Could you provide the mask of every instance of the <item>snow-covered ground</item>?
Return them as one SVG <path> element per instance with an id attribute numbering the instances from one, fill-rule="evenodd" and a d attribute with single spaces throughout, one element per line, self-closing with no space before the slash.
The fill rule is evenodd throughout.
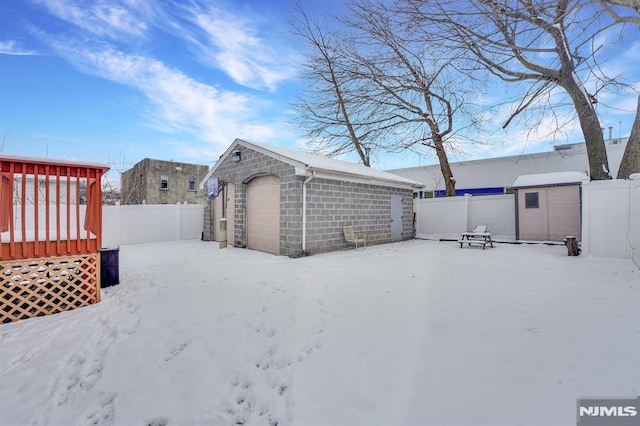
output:
<path id="1" fill-rule="evenodd" d="M 463 248 L 454 242 L 412 241 L 294 259 L 234 248 L 219 249 L 215 243 L 192 241 L 122 246 L 120 252 L 121 284 L 104 290 L 102 303 L 70 312 L 0 326 L 0 425 L 411 425 L 576 425 L 576 398 L 583 396 L 637 396 L 640 392 L 640 273 L 630 261 L 588 257 L 568 257 L 564 246 L 498 244 L 495 249 Z"/>

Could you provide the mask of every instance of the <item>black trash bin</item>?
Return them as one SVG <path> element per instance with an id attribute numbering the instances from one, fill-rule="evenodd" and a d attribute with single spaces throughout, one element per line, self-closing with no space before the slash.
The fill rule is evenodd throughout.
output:
<path id="1" fill-rule="evenodd" d="M 119 284 L 119 248 L 115 248 L 111 249 L 100 249 L 101 269 L 101 288 Z"/>

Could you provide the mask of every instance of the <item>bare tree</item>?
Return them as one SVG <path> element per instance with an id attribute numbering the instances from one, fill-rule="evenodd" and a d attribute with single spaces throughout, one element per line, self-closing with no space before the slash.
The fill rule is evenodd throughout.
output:
<path id="1" fill-rule="evenodd" d="M 638 99 L 636 113 L 618 172 L 617 179 L 623 179 L 627 178 L 634 173 L 640 173 L 640 96 Z M 602 7 L 615 23 L 621 24 L 630 23 L 640 26 L 640 0 L 594 0 L 601 7 Z"/>
<path id="2" fill-rule="evenodd" d="M 584 136 L 588 154 L 591 180 L 610 179 L 607 153 L 596 108 L 598 91 L 616 82 L 602 75 L 595 56 L 599 48 L 595 43 L 596 37 L 615 23 L 600 21 L 606 13 L 603 9 L 575 0 L 483 0 L 477 1 L 437 0 L 428 2 L 417 0 L 405 0 L 401 8 L 431 31 L 437 26 L 448 34 L 473 55 L 479 66 L 506 82 L 526 82 L 530 84 L 521 101 L 505 124 L 543 98 L 556 88 L 562 88 L 569 97 L 577 115 Z M 587 87 L 586 80 L 591 82 L 592 92 Z"/>
<path id="3" fill-rule="evenodd" d="M 316 151 L 320 151 L 330 156 L 356 151 L 362 163 L 370 167 L 370 145 L 366 146 L 367 139 L 371 139 L 373 131 L 360 123 L 357 130 L 351 118 L 361 112 L 352 106 L 354 80 L 350 79 L 341 62 L 344 60 L 343 52 L 340 48 L 339 36 L 330 32 L 326 25 L 321 25 L 317 18 L 311 15 L 299 4 L 295 4 L 294 8 L 297 13 L 297 20 L 292 22 L 293 33 L 303 39 L 309 48 L 308 56 L 303 65 L 303 79 L 309 84 L 303 98 L 297 106 L 300 114 L 300 123 L 316 146 Z"/>
<path id="4" fill-rule="evenodd" d="M 458 53 L 442 34 L 434 34 L 427 40 L 416 35 L 412 23 L 404 21 L 386 3 L 373 0 L 353 0 L 349 5 L 349 15 L 342 19 L 343 32 L 329 43 L 327 37 L 318 37 L 318 27 L 314 26 L 316 47 L 321 44 L 325 47 L 317 51 L 330 51 L 339 61 L 331 62 L 328 55 L 323 56 L 322 73 L 316 73 L 311 79 L 327 83 L 333 91 L 316 91 L 314 101 L 306 104 L 306 116 L 315 119 L 314 128 L 325 132 L 328 122 L 333 123 L 337 121 L 326 120 L 327 115 L 332 118 L 339 112 L 342 125 L 348 116 L 349 126 L 343 126 L 328 138 L 329 143 L 335 143 L 339 148 L 339 140 L 347 135 L 358 135 L 360 145 L 366 140 L 367 146 L 373 145 L 388 152 L 422 151 L 427 147 L 434 150 L 439 162 L 447 195 L 455 195 L 455 181 L 448 159 L 447 151 L 451 149 L 452 143 L 461 137 L 460 131 L 477 123 L 469 108 L 470 104 L 465 95 L 470 85 L 460 85 L 461 80 L 470 81 L 469 75 L 459 76 Z M 340 75 L 341 91 L 338 97 L 333 77 Z M 454 126 L 454 117 L 465 117 L 458 126 Z M 326 71 L 330 62 L 335 65 Z"/>
<path id="5" fill-rule="evenodd" d="M 621 162 L 618 172 L 617 179 L 625 179 L 634 173 L 640 173 L 640 96 L 638 99 L 636 114 L 623 156 Z"/>
<path id="6" fill-rule="evenodd" d="M 438 34 L 433 34 L 427 39 L 416 37 L 410 24 L 404 21 L 382 2 L 356 0 L 349 5 L 353 17 L 346 22 L 356 32 L 358 43 L 352 46 L 350 56 L 356 64 L 353 71 L 356 78 L 364 82 L 358 98 L 373 111 L 379 128 L 386 129 L 390 135 L 386 142 L 388 151 L 400 151 L 425 146 L 434 150 L 440 166 L 447 195 L 455 195 L 455 180 L 448 159 L 447 151 L 454 134 L 454 114 L 462 115 L 466 106 L 464 89 L 454 81 L 460 77 L 455 67 L 457 56 L 455 49 Z"/>
<path id="7" fill-rule="evenodd" d="M 632 23 L 640 26 L 640 0 L 595 0 L 596 3 L 600 5 L 615 22 L 620 23 Z"/>

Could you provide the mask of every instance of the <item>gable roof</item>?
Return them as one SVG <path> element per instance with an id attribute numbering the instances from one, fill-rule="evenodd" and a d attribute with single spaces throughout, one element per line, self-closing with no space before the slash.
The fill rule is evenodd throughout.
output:
<path id="1" fill-rule="evenodd" d="M 566 172 L 559 172 L 536 174 L 524 175 L 518 176 L 512 186 L 514 188 L 524 187 L 543 186 L 578 184 L 584 179 L 588 177 L 586 172 L 582 171 L 570 171 Z"/>
<path id="2" fill-rule="evenodd" d="M 236 139 L 219 159 L 203 180 L 203 185 L 212 176 L 214 176 L 218 166 L 226 159 L 237 146 L 243 146 L 269 156 L 294 167 L 298 176 L 312 176 L 329 179 L 386 186 L 416 189 L 420 189 L 424 187 L 422 183 L 362 165 L 280 147 L 258 144 L 240 139 Z"/>

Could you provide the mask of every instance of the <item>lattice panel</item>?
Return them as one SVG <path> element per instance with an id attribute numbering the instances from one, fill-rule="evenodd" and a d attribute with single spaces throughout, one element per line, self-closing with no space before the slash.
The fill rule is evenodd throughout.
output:
<path id="1" fill-rule="evenodd" d="M 54 257 L 27 259 L 0 262 L 0 323 L 6 323 L 18 320 L 57 313 L 99 302 L 100 298 L 99 273 L 99 254 L 94 254 L 63 257 Z"/>

